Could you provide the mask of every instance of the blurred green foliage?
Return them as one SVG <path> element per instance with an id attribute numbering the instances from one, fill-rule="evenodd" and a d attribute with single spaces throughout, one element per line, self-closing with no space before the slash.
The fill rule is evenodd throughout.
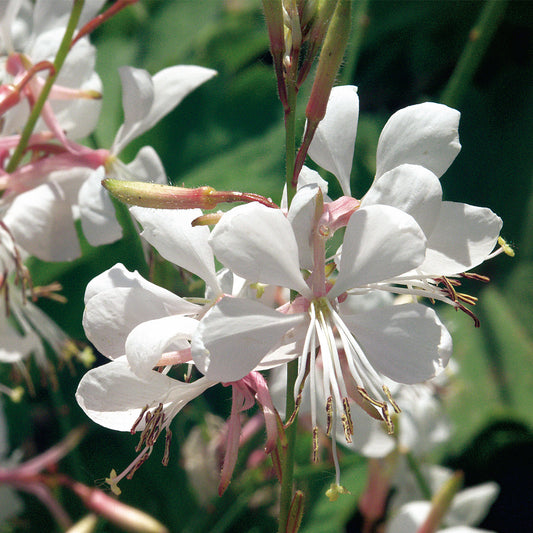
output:
<path id="1" fill-rule="evenodd" d="M 509 440 L 531 443 L 533 420 L 533 134 L 533 12 L 530 1 L 510 1 L 471 83 L 462 86 L 457 105 L 462 114 L 460 133 L 463 150 L 442 180 L 446 199 L 487 206 L 504 218 L 503 234 L 517 248 L 514 260 L 501 256 L 484 266 L 480 272 L 492 278 L 489 287 L 467 286 L 481 299 L 476 309 L 482 324 L 478 330 L 467 316 L 446 308 L 443 315 L 453 334 L 461 378 L 447 400 L 457 433 L 442 457 L 457 458 L 484 429 L 498 419 L 523 424 L 523 433 L 508 433 Z M 216 69 L 219 75 L 193 93 L 171 115 L 127 149 L 122 156 L 128 162 L 142 145 L 151 144 L 158 151 L 172 183 L 257 192 L 280 200 L 284 170 L 282 112 L 277 96 L 260 0 L 150 0 L 130 7 L 97 31 L 93 39 L 98 49 L 97 69 L 104 83 L 104 105 L 98 129 L 90 141 L 108 148 L 122 120 L 118 66 L 131 65 L 154 72 L 173 64 L 198 64 Z M 344 67 L 354 78 L 342 80 L 359 86 L 361 112 L 353 174 L 353 194 L 362 196 L 372 181 L 378 135 L 389 116 L 403 106 L 427 100 L 439 101 L 485 3 L 480 1 L 369 1 L 366 12 L 353 21 L 353 35 L 361 44 Z M 151 458 L 129 482 L 122 482 L 123 500 L 154 515 L 175 532 L 272 531 L 275 527 L 276 480 L 245 472 L 246 451 L 241 452 L 240 469 L 224 498 L 214 498 L 207 508 L 200 507 L 183 471 L 180 448 L 193 423 L 202 422 L 205 407 L 227 417 L 230 405 L 226 389 L 192 403 L 175 421 L 170 466 L 161 467 L 162 446 L 157 446 Z M 81 325 L 84 288 L 90 279 L 118 261 L 147 273 L 130 223 L 122 216 L 126 230 L 123 241 L 96 249 L 84 244 L 85 256 L 76 262 L 49 265 L 35 261 L 30 264 L 36 285 L 60 280 L 69 304 L 45 302 L 40 305 L 74 338 L 84 340 Z M 83 369 L 77 365 L 75 375 L 60 369 L 60 394 L 39 389 L 37 396 L 8 407 L 12 444 L 32 454 L 54 444 L 69 425 L 90 424 L 73 399 Z M 342 532 L 356 509 L 357 496 L 364 487 L 365 462 L 345 456 L 344 481 L 353 494 L 330 504 L 323 495 L 332 480 L 330 466 L 308 466 L 309 441 L 304 436 L 295 477 L 306 487 L 307 499 L 303 532 Z M 90 486 L 107 476 L 112 467 L 121 470 L 134 458 L 135 438 L 91 426 L 89 435 L 75 454 L 60 466 Z M 38 503 L 27 497 L 27 511 L 14 524 L 14 531 L 53 531 L 55 527 Z M 490 479 L 494 464 L 486 463 L 483 478 Z M 251 508 L 247 500 L 259 488 L 260 497 L 255 496 Z M 297 128 L 303 130 L 302 103 Z M 304 102 L 308 87 L 303 87 L 299 101 Z M 98 531 L 115 531 L 103 523 Z M 262 446 L 262 434 L 251 444 Z M 502 487 L 507 498 L 512 485 Z M 72 511 L 77 502 L 68 502 Z"/>

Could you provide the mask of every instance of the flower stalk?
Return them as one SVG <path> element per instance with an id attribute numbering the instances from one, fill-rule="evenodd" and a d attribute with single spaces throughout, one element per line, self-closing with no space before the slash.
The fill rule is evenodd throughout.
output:
<path id="1" fill-rule="evenodd" d="M 26 123 L 18 144 L 6 168 L 6 172 L 10 173 L 14 171 L 22 158 L 38 119 L 65 60 L 70 49 L 71 42 L 84 5 L 84 0 L 74 0 L 73 5 L 68 24 L 53 64 L 54 71 L 50 73 L 44 84 L 37 100 Z"/>
<path id="2" fill-rule="evenodd" d="M 208 210 L 213 209 L 220 203 L 249 202 L 257 202 L 272 208 L 279 208 L 274 202 L 258 194 L 233 191 L 218 191 L 209 186 L 205 186 L 192 189 L 188 188 L 142 182 L 132 182 L 110 178 L 102 180 L 102 184 L 113 197 L 125 204 L 160 209 L 186 209 L 199 208 Z"/>

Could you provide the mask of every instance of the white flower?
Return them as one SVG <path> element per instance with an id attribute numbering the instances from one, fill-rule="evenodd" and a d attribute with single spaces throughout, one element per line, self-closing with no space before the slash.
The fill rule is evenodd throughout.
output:
<path id="1" fill-rule="evenodd" d="M 443 529 L 438 529 L 438 533 L 461 533 L 490 532 L 472 527 L 479 523 L 484 517 L 498 496 L 499 488 L 495 482 L 489 482 L 459 491 L 454 497 L 441 525 Z M 432 501 L 412 501 L 403 505 L 387 524 L 385 533 L 416 533 L 426 520 L 432 508 Z M 446 475 L 450 478 L 450 471 Z M 436 486 L 435 491 L 441 487 Z"/>
<path id="2" fill-rule="evenodd" d="M 64 34 L 72 7 L 71 2 L 60 0 L 38 0 L 33 7 L 29 2 L 17 0 L 3 0 L 1 8 L 0 38 L 1 42 L 0 53 L 7 55 L 0 70 L 0 81 L 5 84 L 18 81 L 28 70 L 28 65 L 34 65 L 43 60 L 53 62 Z M 101 92 L 102 85 L 98 75 L 94 72 L 95 50 L 85 36 L 77 42 L 69 53 L 50 96 L 52 114 L 59 125 L 59 131 L 63 131 L 72 139 L 81 138 L 90 134 L 96 126 L 102 101 L 93 97 L 88 98 L 78 91 L 91 91 L 95 94 Z M 28 117 L 29 104 L 25 100 L 5 114 L 1 133 L 7 135 L 19 132 Z M 103 4 L 104 0 L 92 0 L 85 3 L 78 26 L 82 26 L 96 15 Z M 38 73 L 36 77 L 29 85 L 33 94 L 37 94 L 45 79 Z M 44 110 L 46 125 L 40 119 L 35 131 L 51 128 Z M 18 53 L 24 54 L 25 60 L 23 64 L 15 60 Z"/>
<path id="3" fill-rule="evenodd" d="M 128 143 L 152 127 L 182 101 L 185 96 L 215 74 L 213 70 L 196 66 L 182 65 L 166 68 L 152 77 L 146 71 L 123 66 L 120 71 L 123 87 L 124 125 L 119 128 L 111 150 L 93 150 L 77 145 L 75 152 L 46 158 L 41 163 L 48 168 L 39 168 L 39 162 L 29 169 L 27 164 L 21 170 L 29 181 L 28 174 L 45 183 L 3 202 L 8 208 L 5 220 L 16 239 L 30 254 L 48 261 L 74 260 L 81 252 L 73 220 L 80 217 L 84 233 L 91 245 L 96 246 L 112 242 L 122 237 L 122 230 L 116 219 L 114 207 L 106 190 L 102 189 L 101 182 L 107 172 L 116 172 L 122 177 L 153 181 L 161 183 L 166 182 L 166 177 L 158 156 L 150 146 L 141 149 L 132 163 L 125 165 L 118 160 L 119 153 Z M 55 238 L 60 233 L 63 239 Z"/>
<path id="4" fill-rule="evenodd" d="M 99 424 L 109 428 L 123 431 L 130 430 L 146 406 L 153 411 L 161 404 L 165 428 L 186 403 L 216 382 L 203 378 L 191 383 L 184 383 L 152 370 L 155 366 L 164 367 L 191 362 L 189 342 L 197 326 L 196 318 L 202 311 L 202 306 L 185 300 L 146 280 L 136 272 L 130 272 L 120 263 L 90 281 L 86 290 L 83 323 L 87 337 L 103 355 L 111 359 L 111 363 L 89 371 L 81 380 L 76 396 L 79 404 L 89 417 Z M 216 276 L 213 255 L 207 243 L 209 232 L 208 227 L 192 227 L 190 222 L 200 214 L 201 210 L 167 211 L 135 207 L 130 210 L 144 227 L 142 236 L 155 245 L 163 256 L 205 279 L 217 296 L 221 291 Z M 107 391 L 104 400 L 101 390 Z M 135 426 L 141 430 L 144 423 Z"/>
<path id="5" fill-rule="evenodd" d="M 439 179 L 452 163 L 461 148 L 458 135 L 459 112 L 444 105 L 428 102 L 400 109 L 388 121 L 379 137 L 376 160 L 376 174 L 373 184 L 361 201 L 361 208 L 373 205 L 390 205 L 410 214 L 424 232 L 427 239 L 425 260 L 411 272 L 381 284 L 380 289 L 441 300 L 470 313 L 463 303 L 473 303 L 473 299 L 455 292 L 456 281 L 449 282 L 449 277 L 456 277 L 479 265 L 492 256 L 502 227 L 502 220 L 489 209 L 453 202 L 443 202 Z M 352 115 L 357 115 L 358 103 L 353 87 L 338 87 L 333 89 L 328 105 L 325 120 L 319 125 L 308 154 L 337 177 L 347 195 L 356 125 Z"/>
<path id="6" fill-rule="evenodd" d="M 297 242 L 291 224 L 281 212 L 256 204 L 235 207 L 225 214 L 212 232 L 210 241 L 217 257 L 228 268 L 247 280 L 291 288 L 300 294 L 288 315 L 267 308 L 258 302 L 234 298 L 224 298 L 203 317 L 192 343 L 193 358 L 198 368 L 209 378 L 227 381 L 239 379 L 258 365 L 267 368 L 300 356 L 300 370 L 297 387 L 303 380 L 307 364 L 311 370 L 311 398 L 315 397 L 315 350 L 320 347 L 324 369 L 324 387 L 327 397 L 333 398 L 333 411 L 327 412 L 330 422 L 337 417 L 330 414 L 335 411 L 346 423 L 349 418 L 345 405 L 348 397 L 337 341 L 341 344 L 347 362 L 349 379 L 365 399 L 381 410 L 384 418 L 390 423 L 387 404 L 394 404 L 385 386 L 386 376 L 398 382 L 415 383 L 429 379 L 444 367 L 450 354 L 451 344 L 449 334 L 431 309 L 417 304 L 385 308 L 358 315 L 344 315 L 337 308 L 337 298 L 348 289 L 370 281 L 391 278 L 395 273 L 409 270 L 424 259 L 425 238 L 412 218 L 399 210 L 385 206 L 374 206 L 356 211 L 350 218 L 344 240 L 344 252 L 335 284 L 329 293 L 325 272 L 323 243 L 315 243 L 316 260 L 313 272 L 306 282 L 300 271 Z M 316 409 L 313 408 L 313 425 L 316 425 Z"/>

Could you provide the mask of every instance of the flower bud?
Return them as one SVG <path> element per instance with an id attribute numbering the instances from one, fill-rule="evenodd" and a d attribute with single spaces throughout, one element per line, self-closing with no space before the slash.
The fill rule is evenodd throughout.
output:
<path id="1" fill-rule="evenodd" d="M 189 209 L 194 208 L 211 209 L 215 207 L 217 202 L 212 200 L 209 195 L 215 190 L 207 186 L 194 189 L 149 183 L 141 182 L 132 182 L 107 178 L 103 180 L 102 184 L 109 192 L 114 197 L 124 203 L 137 206 L 164 209 Z"/>
<path id="2" fill-rule="evenodd" d="M 66 531 L 66 533 L 91 533 L 95 530 L 98 523 L 98 517 L 94 514 L 89 514 L 77 522 Z"/>
<path id="3" fill-rule="evenodd" d="M 303 517 L 304 507 L 304 494 L 301 490 L 297 490 L 295 493 L 290 506 L 287 522 L 286 533 L 297 533 L 300 527 L 301 522 Z"/>
<path id="4" fill-rule="evenodd" d="M 106 494 L 102 491 L 95 488 L 91 488 L 76 482 L 71 487 L 74 492 L 80 497 L 86 507 L 100 516 L 104 517 L 116 525 L 125 530 L 137 533 L 168 533 L 168 529 L 155 519 L 143 512 L 133 507 L 127 505 Z"/>
<path id="5" fill-rule="evenodd" d="M 309 122 L 319 122 L 324 118 L 330 93 L 347 45 L 350 31 L 351 9 L 351 0 L 339 0 L 328 28 L 324 43 L 319 57 L 319 61 L 309 101 L 306 110 L 306 116 Z"/>

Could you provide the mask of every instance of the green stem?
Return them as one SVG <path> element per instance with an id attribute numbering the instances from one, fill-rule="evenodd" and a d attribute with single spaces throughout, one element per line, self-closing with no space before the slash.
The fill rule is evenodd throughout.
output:
<path id="1" fill-rule="evenodd" d="M 280 502 L 279 525 L 278 533 L 286 533 L 286 527 L 293 494 L 294 460 L 297 423 L 297 415 L 286 430 L 287 447 L 282 462 L 282 481 L 280 497 Z M 286 418 L 288 419 L 294 411 L 295 404 L 293 391 L 298 372 L 298 360 L 293 360 L 287 366 L 286 412 Z"/>
<path id="2" fill-rule="evenodd" d="M 431 488 L 424 477 L 418 462 L 411 452 L 407 452 L 405 455 L 409 468 L 414 476 L 420 490 L 423 496 L 427 500 L 432 500 L 432 495 Z"/>
<path id="3" fill-rule="evenodd" d="M 341 84 L 352 84 L 354 80 L 363 40 L 368 23 L 368 10 L 369 0 L 360 0 L 356 6 L 353 19 L 354 23 L 352 27 L 356 30 L 352 32 L 353 37 L 347 49 L 347 55 L 344 67 L 341 74 Z"/>
<path id="4" fill-rule="evenodd" d="M 469 41 L 465 47 L 461 56 L 450 79 L 441 96 L 441 102 L 452 107 L 457 107 L 461 100 L 465 91 L 469 86 L 474 75 L 481 61 L 493 35 L 507 6 L 507 0 L 487 0 L 477 22 L 471 30 L 469 36 Z"/>
<path id="5" fill-rule="evenodd" d="M 6 170 L 9 174 L 16 169 L 23 155 L 40 114 L 52 87 L 62 67 L 68 53 L 74 32 L 75 32 L 84 4 L 84 0 L 74 0 L 72 9 L 66 30 L 55 58 L 54 63 L 54 73 L 48 76 L 27 121 L 18 144 L 7 166 Z"/>

